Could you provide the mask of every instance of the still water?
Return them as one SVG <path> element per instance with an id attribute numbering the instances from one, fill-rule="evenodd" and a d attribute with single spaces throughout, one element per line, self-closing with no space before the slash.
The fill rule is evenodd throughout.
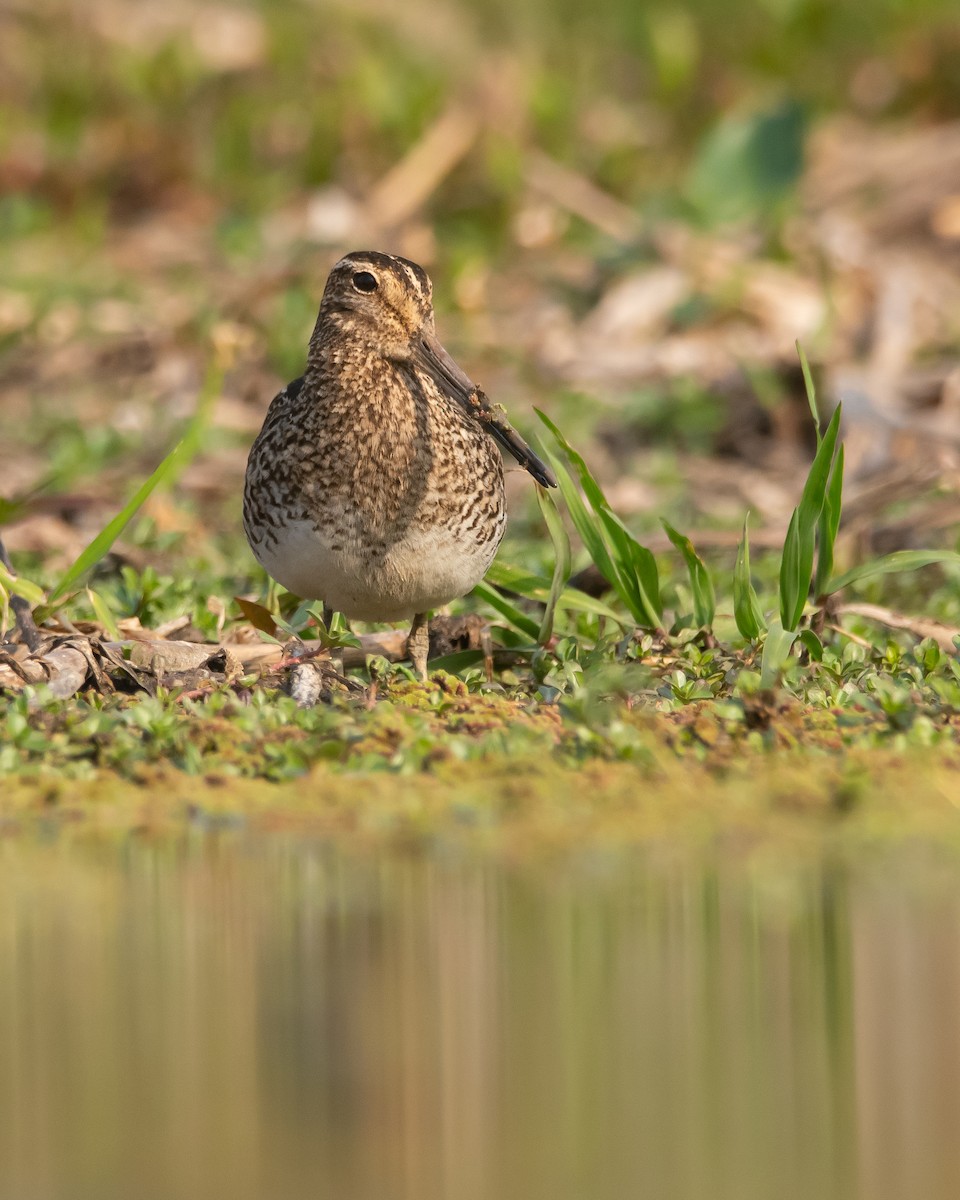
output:
<path id="1" fill-rule="evenodd" d="M 925 887 L 917 864 L 857 869 L 821 863 L 788 869 L 658 855 L 566 866 L 513 866 L 453 857 L 347 856 L 301 838 L 210 836 L 175 841 L 0 843 L 0 1197 L 4 1200 L 495 1200 L 833 1200 L 960 1197 L 960 880 Z"/>

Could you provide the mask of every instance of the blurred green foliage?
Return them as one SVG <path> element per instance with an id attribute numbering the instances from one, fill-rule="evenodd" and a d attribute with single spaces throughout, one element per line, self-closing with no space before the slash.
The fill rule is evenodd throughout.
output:
<path id="1" fill-rule="evenodd" d="M 335 180 L 360 191 L 395 161 L 451 100 L 484 105 L 500 115 L 487 134 L 485 152 L 447 182 L 443 220 L 497 226 L 518 174 L 517 150 L 533 143 L 590 173 L 601 184 L 632 204 L 684 181 L 688 200 L 708 215 L 725 216 L 786 188 L 797 173 L 804 113 L 857 106 L 872 116 L 924 109 L 944 117 L 960 113 L 960 42 L 953 0 L 868 0 L 855 6 L 822 0 L 753 0 L 639 5 L 633 0 L 602 0 L 592 5 L 542 0 L 387 4 L 281 3 L 167 8 L 152 18 L 130 0 L 92 10 L 50 1 L 39 11 L 0 9 L 6 48 L 0 52 L 0 160 L 7 168 L 0 231 L 14 237 L 46 220 L 50 204 L 61 211 L 100 199 L 115 211 L 134 211 L 185 182 L 209 190 L 218 203 L 238 212 L 267 210 L 296 191 Z"/>

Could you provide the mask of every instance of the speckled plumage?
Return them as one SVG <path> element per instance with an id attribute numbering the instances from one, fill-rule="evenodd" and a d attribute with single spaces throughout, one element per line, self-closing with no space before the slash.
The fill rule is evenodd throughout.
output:
<path id="1" fill-rule="evenodd" d="M 350 618 L 388 621 L 415 616 L 414 631 L 426 628 L 423 613 L 469 591 L 490 567 L 506 525 L 502 462 L 495 437 L 543 483 L 554 483 L 547 469 L 490 406 L 435 339 L 431 284 L 423 269 L 407 260 L 374 252 L 357 252 L 342 259 L 330 273 L 311 340 L 304 377 L 286 386 L 273 401 L 248 459 L 244 496 L 244 528 L 256 558 L 280 584 L 304 598 L 318 599 Z M 425 673 L 425 643 L 416 663 L 421 674 Z"/>

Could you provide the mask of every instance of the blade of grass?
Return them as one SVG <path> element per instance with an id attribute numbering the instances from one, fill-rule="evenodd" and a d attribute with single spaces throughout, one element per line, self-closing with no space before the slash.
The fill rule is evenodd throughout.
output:
<path id="1" fill-rule="evenodd" d="M 671 542 L 680 552 L 684 559 L 690 580 L 694 604 L 694 618 L 699 628 L 709 629 L 712 625 L 715 613 L 715 594 L 712 581 L 703 561 L 697 553 L 689 537 L 682 534 L 662 517 L 661 523 Z"/>
<path id="2" fill-rule="evenodd" d="M 181 439 L 154 471 L 140 486 L 125 506 L 96 536 L 67 570 L 51 594 L 48 603 L 53 605 L 70 591 L 82 576 L 106 555 L 126 526 L 153 491 L 161 485 L 170 486 L 198 452 L 222 383 L 223 371 L 219 364 L 209 366 L 198 400 L 196 410 Z"/>
<path id="3" fill-rule="evenodd" d="M 662 624 L 662 609 L 659 587 L 659 575 L 654 555 L 635 538 L 616 514 L 605 503 L 598 512 L 610 540 L 615 565 L 628 588 L 629 605 L 632 613 L 639 624 L 655 630 Z"/>
<path id="4" fill-rule="evenodd" d="M 781 560 L 780 581 L 780 610 L 782 627 L 786 630 L 796 630 L 808 596 L 813 573 L 816 531 L 824 504 L 839 432 L 841 409 L 839 404 L 821 441 L 806 481 L 800 503 L 792 515 L 785 541 Z"/>
<path id="5" fill-rule="evenodd" d="M 539 634 L 539 627 L 533 619 L 519 609 L 504 597 L 491 585 L 482 580 L 474 588 L 472 593 L 498 612 L 517 629 L 536 642 Z"/>
<path id="6" fill-rule="evenodd" d="M 557 605 L 570 574 L 571 564 L 571 552 L 570 541 L 555 502 L 550 494 L 544 489 L 538 487 L 537 494 L 538 503 L 552 541 L 555 557 L 555 563 L 548 597 L 538 633 L 538 644 L 546 645 L 552 636 Z"/>
<path id="7" fill-rule="evenodd" d="M 495 562 L 488 571 L 485 580 L 500 589 L 515 592 L 530 600 L 545 603 L 549 596 L 551 581 L 506 563 Z M 622 613 L 618 613 L 602 601 L 576 588 L 568 586 L 560 594 L 558 607 L 568 611 L 574 611 L 602 617 L 623 626 L 626 621 Z"/>
<path id="8" fill-rule="evenodd" d="M 546 455 L 557 476 L 559 488 L 577 532 L 594 563 L 613 588 L 617 588 L 618 582 L 617 572 L 604 541 L 596 520 L 590 513 L 580 494 L 574 481 L 560 459 L 545 446 Z"/>
<path id="9" fill-rule="evenodd" d="M 825 590 L 825 595 L 831 595 L 855 583 L 884 575 L 911 571 L 930 565 L 947 565 L 960 566 L 960 553 L 946 550 L 938 551 L 917 550 L 915 551 L 895 551 L 890 554 L 860 565 L 830 579 Z"/>
<path id="10" fill-rule="evenodd" d="M 552 434 L 559 445 L 576 471 L 582 488 L 589 502 L 595 511 L 608 506 L 606 498 L 602 490 L 590 471 L 581 455 L 572 447 L 558 428 L 540 409 L 534 409 L 538 416 Z"/>
<path id="11" fill-rule="evenodd" d="M 818 448 L 821 442 L 820 419 L 815 387 L 806 355 L 799 340 L 796 340 L 795 345 L 800 362 L 805 387 L 805 391 L 816 431 Z"/>
<path id="12" fill-rule="evenodd" d="M 550 587 L 550 580 L 546 577 L 509 563 L 502 562 L 498 559 L 489 568 L 485 577 L 486 581 L 501 589 L 512 591 L 531 599 L 543 600 Z"/>
<path id="13" fill-rule="evenodd" d="M 44 604 L 46 600 L 43 590 L 36 584 L 18 575 L 12 573 L 0 562 L 0 584 L 8 594 L 20 595 L 32 605 L 37 606 Z"/>
<path id="14" fill-rule="evenodd" d="M 733 583 L 734 599 L 734 615 L 738 630 L 744 638 L 752 641 L 757 639 L 762 630 L 766 629 L 766 622 L 751 578 L 748 527 L 748 517 L 745 517 L 742 537 L 738 547 Z"/>
<path id="15" fill-rule="evenodd" d="M 481 663 L 485 657 L 480 649 L 459 651 L 430 660 L 430 669 L 432 673 L 441 670 L 453 675 L 457 675 L 464 669 Z"/>
<path id="16" fill-rule="evenodd" d="M 817 558 L 813 592 L 815 598 L 819 598 L 833 570 L 834 548 L 841 518 L 844 452 L 842 443 L 838 446 L 817 527 Z M 799 339 L 795 344 L 800 361 L 806 393 L 816 432 L 818 449 L 823 440 L 820 427 L 820 419 L 815 387 L 807 358 Z"/>
<path id="17" fill-rule="evenodd" d="M 798 607 L 801 614 L 807 592 L 802 587 L 802 576 L 803 572 L 798 510 L 794 509 L 790 519 L 782 550 L 779 577 L 780 615 L 781 623 L 786 626 L 796 623 L 800 618 L 793 615 Z M 812 570 L 812 551 L 810 557 L 810 567 Z"/>
<path id="18" fill-rule="evenodd" d="M 838 446 L 824 502 L 824 506 L 818 523 L 817 544 L 817 563 L 813 594 L 818 599 L 823 595 L 825 587 L 833 571 L 835 545 L 841 519 L 844 464 L 844 447 L 842 443 Z"/>
<path id="19" fill-rule="evenodd" d="M 624 627 L 629 623 L 622 613 L 618 613 L 605 603 L 576 588 L 566 586 L 560 596 L 559 605 L 562 609 L 602 617 Z"/>
<path id="20" fill-rule="evenodd" d="M 610 507 L 602 490 L 582 458 L 569 444 L 554 423 L 539 410 L 535 410 L 566 456 L 593 511 L 592 517 L 564 466 L 551 451 L 548 455 L 558 474 L 561 490 L 577 531 L 598 568 L 618 594 L 637 624 L 649 628 L 656 628 L 663 622 L 656 561 L 651 552 L 638 541 Z"/>
<path id="21" fill-rule="evenodd" d="M 567 468 L 558 457 L 549 450 L 545 449 L 548 460 L 554 468 L 561 494 L 566 504 L 575 528 L 592 560 L 610 585 L 617 593 L 635 621 L 643 623 L 643 612 L 637 609 L 633 588 L 628 580 L 624 579 L 618 565 L 614 561 L 603 535 L 603 525 L 588 509 Z"/>
<path id="22" fill-rule="evenodd" d="M 102 595 L 93 589 L 88 587 L 87 594 L 96 616 L 112 640 L 118 642 L 124 640 L 112 613 L 106 601 Z"/>

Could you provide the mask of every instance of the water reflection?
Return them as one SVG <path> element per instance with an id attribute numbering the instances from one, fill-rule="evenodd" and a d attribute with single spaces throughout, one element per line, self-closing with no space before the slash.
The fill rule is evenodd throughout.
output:
<path id="1" fill-rule="evenodd" d="M 639 1196 L 744 1200 L 960 1195 L 960 939 L 960 891 L 922 892 L 893 880 L 818 866 L 785 877 L 757 876 L 736 865 L 647 860 L 611 869 L 512 869 L 487 862 L 341 857 L 320 844 L 232 838 L 166 843 L 0 845 L 0 1196 L 5 1200 L 275 1200 L 334 1197 L 338 1200 L 623 1200 Z"/>

